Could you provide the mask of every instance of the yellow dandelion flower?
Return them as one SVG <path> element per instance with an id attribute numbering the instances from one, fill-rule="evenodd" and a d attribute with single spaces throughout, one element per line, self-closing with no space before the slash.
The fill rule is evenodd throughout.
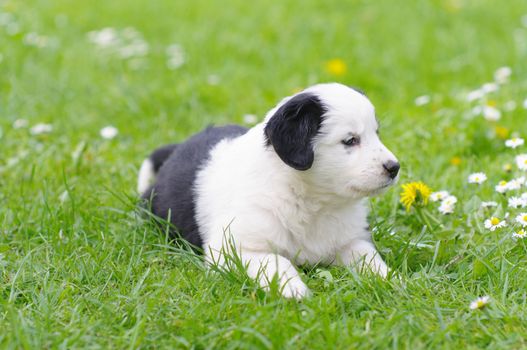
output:
<path id="1" fill-rule="evenodd" d="M 450 163 L 455 166 L 459 166 L 462 162 L 462 159 L 461 158 L 456 156 L 456 157 L 451 158 Z"/>
<path id="2" fill-rule="evenodd" d="M 495 129 L 496 136 L 501 139 L 507 139 L 509 135 L 509 131 L 506 127 L 500 126 L 496 126 Z"/>
<path id="3" fill-rule="evenodd" d="M 427 205 L 429 197 L 432 191 L 427 185 L 422 182 L 414 182 L 406 184 L 402 185 L 403 190 L 400 195 L 400 201 L 405 207 L 408 212 L 413 204 L 421 205 Z"/>
<path id="4" fill-rule="evenodd" d="M 325 65 L 326 71 L 331 74 L 337 76 L 343 76 L 347 71 L 347 66 L 345 62 L 341 59 L 332 59 L 328 61 L 327 61 Z"/>

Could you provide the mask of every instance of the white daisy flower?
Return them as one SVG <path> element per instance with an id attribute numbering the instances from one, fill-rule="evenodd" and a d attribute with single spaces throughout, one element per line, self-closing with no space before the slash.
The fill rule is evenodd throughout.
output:
<path id="1" fill-rule="evenodd" d="M 499 88 L 499 86 L 495 83 L 484 83 L 481 89 L 485 94 L 491 93 L 497 91 Z"/>
<path id="2" fill-rule="evenodd" d="M 512 197 L 508 199 L 508 206 L 512 208 L 518 208 L 527 206 L 527 201 L 524 199 L 520 197 Z"/>
<path id="3" fill-rule="evenodd" d="M 470 309 L 474 310 L 479 309 L 483 309 L 490 301 L 490 297 L 488 296 L 478 297 L 477 299 L 470 303 Z"/>
<path id="4" fill-rule="evenodd" d="M 525 179 L 523 178 L 516 178 L 518 179 L 514 179 L 508 182 L 507 189 L 508 190 L 512 191 L 513 190 L 519 190 L 525 181 Z"/>
<path id="5" fill-rule="evenodd" d="M 118 129 L 112 126 L 106 126 L 100 130 L 100 136 L 105 139 L 110 140 L 117 136 L 118 134 Z"/>
<path id="6" fill-rule="evenodd" d="M 167 68 L 171 69 L 169 70 L 173 70 L 177 69 L 182 66 L 185 62 L 185 61 L 182 55 L 177 57 L 172 57 L 167 60 Z"/>
<path id="7" fill-rule="evenodd" d="M 474 117 L 474 116 L 478 116 L 482 114 L 483 109 L 482 107 L 478 105 L 479 106 L 474 106 L 470 111 L 470 115 Z"/>
<path id="8" fill-rule="evenodd" d="M 16 35 L 21 32 L 21 27 L 19 23 L 17 22 L 10 22 L 12 23 L 8 23 L 5 27 L 5 31 L 6 31 L 8 35 L 12 36 Z"/>
<path id="9" fill-rule="evenodd" d="M 508 101 L 503 105 L 503 109 L 506 111 L 514 111 L 517 107 L 517 105 L 515 101 L 511 100 L 509 101 Z"/>
<path id="10" fill-rule="evenodd" d="M 485 173 L 479 172 L 478 173 L 474 173 L 469 175 L 468 180 L 469 183 L 472 183 L 481 184 L 487 180 L 487 177 Z"/>
<path id="11" fill-rule="evenodd" d="M 23 38 L 23 43 L 28 46 L 34 46 L 40 48 L 46 47 L 49 41 L 49 40 L 46 36 L 42 36 L 36 33 L 32 32 L 26 34 Z"/>
<path id="12" fill-rule="evenodd" d="M 516 137 L 512 137 L 514 138 L 505 141 L 505 143 L 506 147 L 513 148 L 513 149 L 523 145 L 524 143 L 524 139 Z"/>
<path id="13" fill-rule="evenodd" d="M 457 197 L 456 197 L 452 195 L 446 195 L 441 202 L 441 203 L 438 209 L 440 213 L 444 215 L 453 213 L 455 208 L 455 204 L 457 203 Z M 449 193 L 445 191 L 444 191 L 442 192 Z"/>
<path id="14" fill-rule="evenodd" d="M 485 201 L 481 203 L 481 205 L 483 208 L 494 207 L 498 206 L 498 203 L 494 201 Z"/>
<path id="15" fill-rule="evenodd" d="M 485 228 L 489 229 L 491 231 L 495 231 L 495 230 L 506 226 L 507 224 L 505 220 L 502 220 L 496 217 L 492 217 L 489 219 L 485 220 L 484 224 Z"/>
<path id="16" fill-rule="evenodd" d="M 484 106 L 483 109 L 483 116 L 486 120 L 491 121 L 496 121 L 500 119 L 501 117 L 501 112 L 496 108 L 492 106 Z"/>
<path id="17" fill-rule="evenodd" d="M 9 23 L 16 22 L 16 20 L 13 14 L 8 12 L 0 12 L 0 26 L 5 26 L 9 24 Z"/>
<path id="18" fill-rule="evenodd" d="M 442 203 L 445 203 L 449 205 L 453 205 L 457 203 L 457 197 L 452 195 L 450 195 L 443 199 Z"/>
<path id="19" fill-rule="evenodd" d="M 517 165 L 520 170 L 527 170 L 527 154 L 522 154 L 517 156 L 516 156 L 515 160 Z"/>
<path id="20" fill-rule="evenodd" d="M 520 229 L 520 230 L 512 234 L 513 239 L 514 238 L 518 238 L 523 239 L 527 237 L 527 231 L 523 229 Z"/>
<path id="21" fill-rule="evenodd" d="M 504 193 L 509 189 L 509 185 L 507 181 L 502 180 L 502 181 L 499 182 L 498 185 L 495 186 L 495 190 L 499 193 Z"/>
<path id="22" fill-rule="evenodd" d="M 471 91 L 467 94 L 466 99 L 469 103 L 470 102 L 483 98 L 485 95 L 484 91 L 482 89 L 479 89 Z"/>
<path id="23" fill-rule="evenodd" d="M 527 100 L 526 98 L 523 102 L 523 108 L 526 109 L 527 109 Z"/>
<path id="24" fill-rule="evenodd" d="M 35 125 L 30 129 L 30 133 L 33 135 L 38 135 L 52 132 L 53 130 L 53 126 L 50 124 L 40 123 Z"/>
<path id="25" fill-rule="evenodd" d="M 212 74 L 207 77 L 207 83 L 210 85 L 215 86 L 220 84 L 221 80 L 219 76 L 215 74 Z"/>
<path id="26" fill-rule="evenodd" d="M 527 226 L 527 213 L 523 212 L 525 213 L 521 213 L 516 217 L 516 221 L 523 226 Z"/>
<path id="27" fill-rule="evenodd" d="M 504 84 L 508 82 L 510 77 L 512 73 L 512 69 L 508 66 L 504 66 L 497 69 L 494 74 L 494 80 L 499 84 Z"/>
<path id="28" fill-rule="evenodd" d="M 527 200 L 527 192 L 526 192 L 522 194 L 521 197 L 522 199 Z"/>
<path id="29" fill-rule="evenodd" d="M 243 120 L 245 124 L 253 124 L 257 123 L 258 119 L 258 117 L 256 115 L 252 114 L 247 114 L 243 115 Z"/>
<path id="30" fill-rule="evenodd" d="M 446 202 L 442 202 L 439 207 L 438 209 L 440 213 L 444 215 L 453 213 L 455 208 L 455 204 L 448 203 Z"/>
<path id="31" fill-rule="evenodd" d="M 18 119 L 13 122 L 12 127 L 15 129 L 26 128 L 29 124 L 29 122 L 25 119 Z"/>
<path id="32" fill-rule="evenodd" d="M 129 60 L 128 64 L 131 69 L 138 69 L 144 66 L 144 61 L 138 59 L 146 56 L 149 52 L 149 45 L 142 37 L 141 33 L 134 28 L 129 27 L 119 30 L 112 28 L 104 28 L 98 31 L 92 31 L 87 34 L 89 40 L 100 49 L 105 51 L 106 54 L 115 55 L 120 58 L 125 60 Z"/>
<path id="33" fill-rule="evenodd" d="M 129 44 L 121 47 L 117 50 L 118 55 L 123 59 L 126 59 L 141 56 L 146 56 L 149 51 L 149 45 L 141 39 L 137 39 Z"/>
<path id="34" fill-rule="evenodd" d="M 172 44 L 166 48 L 166 53 L 168 57 L 167 63 L 167 67 L 172 70 L 176 69 L 182 66 L 185 62 L 185 53 L 182 47 L 178 44 Z"/>
<path id="35" fill-rule="evenodd" d="M 88 39 L 93 43 L 101 47 L 107 47 L 116 45 L 118 43 L 119 39 L 117 31 L 113 28 L 104 28 L 99 31 L 92 31 L 88 33 Z"/>
<path id="36" fill-rule="evenodd" d="M 421 106 L 429 103 L 431 100 L 430 96 L 426 95 L 423 95 L 416 98 L 415 98 L 414 102 L 416 106 Z"/>
<path id="37" fill-rule="evenodd" d="M 521 186 L 520 187 L 526 183 L 526 178 L 525 176 L 521 176 L 521 177 L 516 178 L 510 181 L 516 183 Z"/>
<path id="38" fill-rule="evenodd" d="M 429 199 L 434 202 L 438 201 L 442 201 L 444 199 L 449 196 L 449 192 L 442 190 L 443 191 L 439 191 L 431 193 Z"/>

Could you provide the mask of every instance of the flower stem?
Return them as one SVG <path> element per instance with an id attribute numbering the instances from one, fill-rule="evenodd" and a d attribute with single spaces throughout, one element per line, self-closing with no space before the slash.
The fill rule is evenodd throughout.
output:
<path id="1" fill-rule="evenodd" d="M 416 208 L 415 206 L 416 212 L 422 224 L 425 224 L 431 233 L 433 231 L 433 227 L 429 219 L 431 215 L 426 211 L 426 209 L 416 206 Z M 436 223 L 437 223 L 437 219 L 433 218 Z"/>

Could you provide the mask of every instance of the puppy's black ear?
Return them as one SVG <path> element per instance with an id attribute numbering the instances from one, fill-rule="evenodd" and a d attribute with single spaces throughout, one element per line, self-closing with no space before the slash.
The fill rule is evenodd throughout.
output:
<path id="1" fill-rule="evenodd" d="M 275 151 L 284 163 L 298 170 L 306 170 L 310 168 L 314 160 L 314 153 L 312 145 L 312 140 L 319 130 L 322 122 L 322 115 L 327 111 L 317 96 L 309 93 L 300 93 L 293 97 L 278 109 L 268 122 L 265 127 L 264 131 L 268 145 L 272 145 Z"/>

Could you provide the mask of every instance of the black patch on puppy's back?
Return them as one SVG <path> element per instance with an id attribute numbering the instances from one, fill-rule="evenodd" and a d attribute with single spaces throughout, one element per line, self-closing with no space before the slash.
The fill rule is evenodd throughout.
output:
<path id="1" fill-rule="evenodd" d="M 178 146 L 178 144 L 170 144 L 161 147 L 155 150 L 149 157 L 149 158 L 152 162 L 154 170 L 156 174 L 164 163 L 170 156 Z"/>
<path id="2" fill-rule="evenodd" d="M 149 201 L 152 213 L 164 220 L 169 220 L 177 229 L 179 235 L 194 246 L 201 247 L 203 243 L 195 216 L 195 197 L 194 184 L 197 172 L 208 160 L 210 152 L 221 140 L 234 138 L 242 135 L 248 130 L 242 126 L 231 125 L 220 127 L 210 127 L 192 137 L 183 143 L 177 145 L 170 154 L 159 170 L 155 184 L 143 194 L 143 199 Z"/>
<path id="3" fill-rule="evenodd" d="M 314 153 L 312 145 L 312 141 L 318 132 L 322 121 L 322 117 L 327 111 L 327 109 L 316 95 L 304 92 L 296 95 L 280 107 L 270 119 L 266 125 L 264 131 L 267 146 L 272 145 L 277 154 L 283 162 L 297 170 L 306 170 L 310 168 L 314 160 Z"/>

